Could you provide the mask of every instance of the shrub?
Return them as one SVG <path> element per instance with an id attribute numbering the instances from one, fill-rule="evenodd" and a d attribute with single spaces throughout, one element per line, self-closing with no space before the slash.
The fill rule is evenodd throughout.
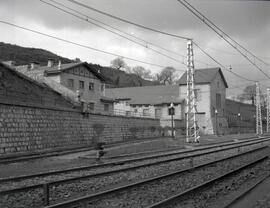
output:
<path id="1" fill-rule="evenodd" d="M 93 143 L 95 146 L 98 142 L 99 144 L 100 137 L 103 132 L 105 127 L 104 126 L 104 125 L 99 123 L 95 123 L 94 125 L 93 123 L 93 127 L 92 125 L 94 132 Z"/>
<path id="2" fill-rule="evenodd" d="M 136 138 L 137 133 L 139 130 L 139 128 L 137 127 L 133 127 L 129 128 L 129 130 L 130 131 L 132 136 L 134 137 L 132 138 Z"/>
<path id="3" fill-rule="evenodd" d="M 154 133 L 156 131 L 156 127 L 154 126 L 150 126 L 149 128 L 152 133 Z"/>

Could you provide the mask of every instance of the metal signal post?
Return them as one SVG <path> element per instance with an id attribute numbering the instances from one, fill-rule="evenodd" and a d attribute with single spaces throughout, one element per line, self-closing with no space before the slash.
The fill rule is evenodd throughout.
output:
<path id="1" fill-rule="evenodd" d="M 196 103 L 195 90 L 195 83 L 194 76 L 195 72 L 194 67 L 194 62 L 193 45 L 192 40 L 188 40 L 187 45 L 187 104 L 186 125 L 186 142 L 191 142 L 191 140 L 196 141 L 194 142 L 199 142 L 199 133 L 197 128 L 196 115 L 197 110 L 196 107 L 197 101 Z"/>
<path id="2" fill-rule="evenodd" d="M 261 108 L 260 93 L 260 89 L 259 84 L 260 83 L 256 82 L 256 134 L 259 135 L 263 134 L 262 127 L 262 123 Z"/>
<path id="3" fill-rule="evenodd" d="M 267 126 L 266 130 L 269 134 L 270 130 L 270 90 L 268 87 L 267 89 L 267 104 L 266 108 L 267 112 Z"/>

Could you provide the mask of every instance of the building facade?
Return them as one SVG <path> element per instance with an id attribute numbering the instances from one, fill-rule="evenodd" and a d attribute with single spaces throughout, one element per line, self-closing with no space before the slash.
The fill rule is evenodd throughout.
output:
<path id="1" fill-rule="evenodd" d="M 215 134 L 220 135 L 225 134 L 228 127 L 227 119 L 225 115 L 225 109 L 226 89 L 228 86 L 224 76 L 220 68 L 209 68 L 205 69 L 201 69 L 195 70 L 195 95 L 197 98 L 197 113 L 196 115 L 198 122 L 200 134 Z M 186 99 L 186 72 L 180 79 L 179 81 L 180 93 L 180 98 Z"/>
<path id="2" fill-rule="evenodd" d="M 62 65 L 60 61 L 58 64 L 54 64 L 52 60 L 49 60 L 47 66 L 40 66 L 37 64 L 33 63 L 29 66 L 20 66 L 15 68 L 19 71 L 32 78 L 45 82 L 55 88 L 61 93 L 65 93 L 69 98 L 71 94 L 72 99 L 76 99 L 83 104 L 84 111 L 95 113 L 109 114 L 113 114 L 113 100 L 105 96 L 105 80 L 103 76 L 95 69 L 85 62 L 63 64 Z"/>
<path id="3" fill-rule="evenodd" d="M 181 123 L 185 125 L 186 113 L 185 100 L 187 99 L 186 94 L 186 74 L 185 72 L 179 80 L 177 85 L 166 85 L 125 88 L 119 88 L 109 89 L 106 91 L 107 95 L 119 101 L 114 104 L 114 108 L 124 112 L 131 111 L 131 114 L 139 116 L 147 116 L 160 119 L 164 126 L 170 126 L 171 115 L 169 113 L 169 109 L 172 103 L 175 110 L 174 120 L 175 119 L 181 120 Z M 227 118 L 225 114 L 226 96 L 226 89 L 228 86 L 223 74 L 220 68 L 209 68 L 205 69 L 201 69 L 195 70 L 195 95 L 197 99 L 197 111 L 196 116 L 198 123 L 200 134 L 214 134 L 221 135 L 227 132 L 228 125 Z"/>

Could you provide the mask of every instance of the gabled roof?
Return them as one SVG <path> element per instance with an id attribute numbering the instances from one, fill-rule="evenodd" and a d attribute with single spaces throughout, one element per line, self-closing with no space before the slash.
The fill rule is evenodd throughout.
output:
<path id="1" fill-rule="evenodd" d="M 68 100 L 74 104 L 77 105 L 79 104 L 78 97 L 76 93 L 62 85 L 61 84 L 49 79 L 46 79 L 44 76 L 44 70 L 42 69 L 28 70 L 28 66 L 27 65 L 23 66 L 15 67 L 14 71 L 16 70 L 18 74 L 19 74 L 25 78 L 29 79 L 36 83 L 37 83 L 42 86 L 48 87 L 49 88 L 55 92 L 61 95 Z"/>
<path id="2" fill-rule="evenodd" d="M 180 99 L 179 96 L 179 86 L 177 85 L 158 85 L 154 86 L 135 87 L 125 88 L 116 88 L 106 89 L 106 96 L 110 97 L 114 99 L 119 100 L 130 99 L 129 104 L 152 105 L 164 104 L 177 103 L 182 103 L 184 99 Z"/>
<path id="3" fill-rule="evenodd" d="M 98 78 L 102 81 L 106 81 L 105 80 L 104 76 L 93 67 L 91 66 L 86 62 L 79 62 L 75 63 L 61 64 L 60 67 L 57 65 L 55 65 L 51 67 L 46 66 L 36 67 L 38 68 L 33 70 L 33 71 L 38 70 L 43 70 L 44 73 L 49 76 L 50 75 L 54 74 L 58 74 L 62 72 L 73 68 L 81 65 L 85 67 L 91 72 Z"/>
<path id="4" fill-rule="evenodd" d="M 219 72 L 226 88 L 228 88 L 228 85 L 224 76 L 221 69 L 218 67 L 215 68 L 211 68 L 199 69 L 195 70 L 195 75 L 194 80 L 195 78 L 195 84 L 207 84 L 212 82 L 216 77 Z M 186 85 L 187 73 L 185 72 L 181 77 L 177 83 L 180 85 Z"/>
<path id="5" fill-rule="evenodd" d="M 19 77 L 32 83 L 33 84 L 40 86 L 39 87 L 46 88 L 49 87 L 45 84 L 37 81 L 38 80 L 32 79 L 32 78 L 28 76 L 23 73 L 22 73 L 13 67 L 9 65 L 4 63 L 5 62 L 0 62 L 0 67 L 3 67 L 7 69 L 14 74 Z M 51 88 L 50 90 L 52 90 Z"/>

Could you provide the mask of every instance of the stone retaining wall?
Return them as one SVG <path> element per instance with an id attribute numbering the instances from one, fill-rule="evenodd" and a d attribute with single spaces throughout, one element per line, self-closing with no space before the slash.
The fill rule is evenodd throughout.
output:
<path id="1" fill-rule="evenodd" d="M 39 107 L 0 103 L 0 156 L 17 153 L 28 152 L 33 152 L 48 149 L 52 149 L 64 147 L 70 147 L 92 145 L 94 141 L 101 141 L 109 143 L 131 140 L 137 138 L 145 138 L 156 137 L 164 134 L 163 130 L 160 126 L 160 121 L 156 119 L 137 118 L 133 117 L 110 116 L 93 114 L 83 114 L 77 110 L 64 110 L 53 108 L 46 108 Z M 105 129 L 99 134 L 97 129 L 93 128 L 93 124 L 101 124 L 101 127 Z"/>

